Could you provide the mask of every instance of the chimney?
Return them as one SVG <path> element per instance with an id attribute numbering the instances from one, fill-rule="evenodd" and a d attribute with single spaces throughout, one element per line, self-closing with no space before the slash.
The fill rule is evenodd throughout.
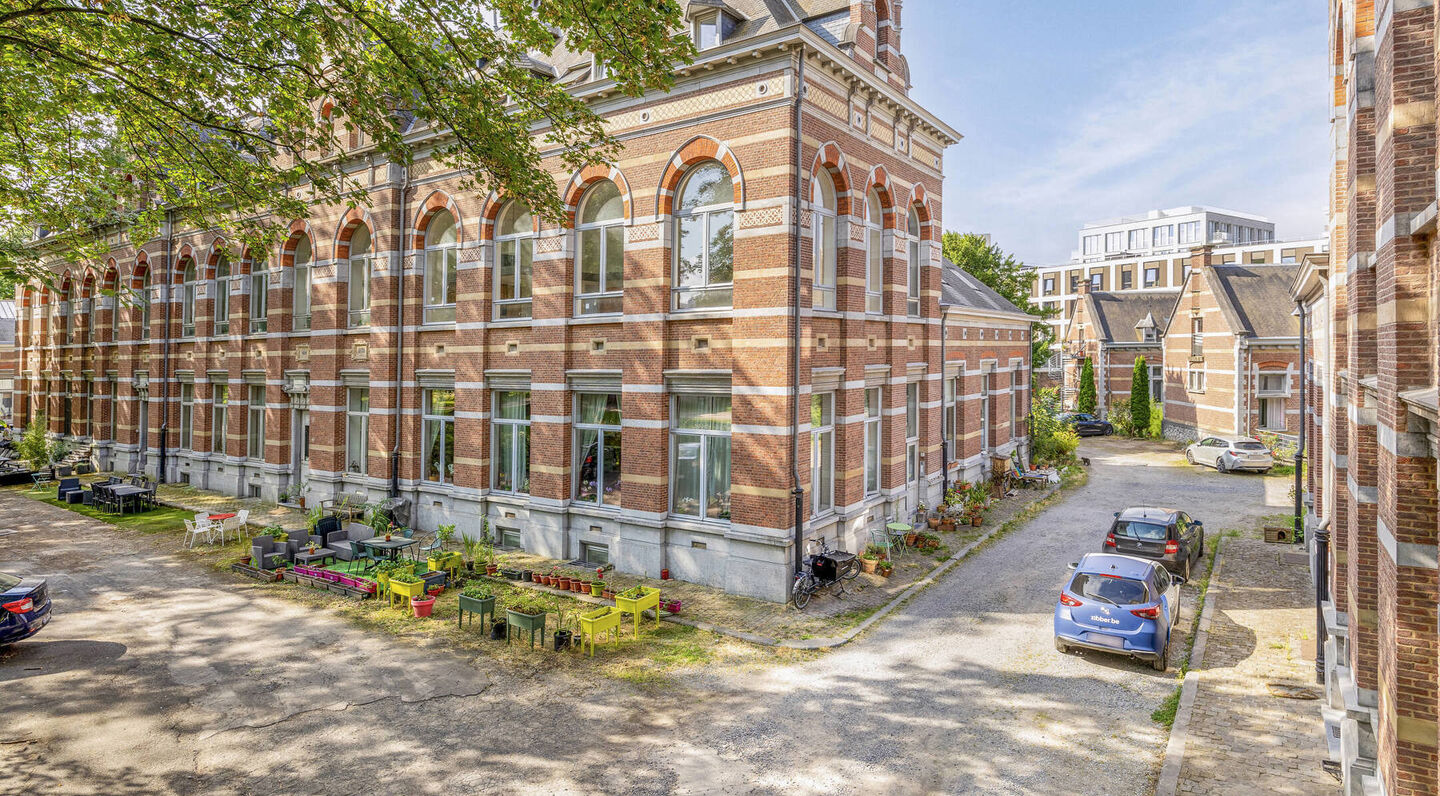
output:
<path id="1" fill-rule="evenodd" d="M 1191 249 L 1191 257 L 1189 265 L 1192 271 L 1202 267 L 1208 267 L 1214 265 L 1213 256 L 1213 247 L 1210 243 Z"/>
<path id="2" fill-rule="evenodd" d="M 1092 281 L 1087 277 L 1080 280 L 1076 289 L 1077 296 L 1083 296 L 1089 294 L 1092 289 Z"/>

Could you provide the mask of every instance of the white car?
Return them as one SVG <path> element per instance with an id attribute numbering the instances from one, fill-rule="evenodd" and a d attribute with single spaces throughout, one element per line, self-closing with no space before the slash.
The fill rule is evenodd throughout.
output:
<path id="1" fill-rule="evenodd" d="M 1208 436 L 1187 447 L 1185 453 L 1188 463 L 1212 466 L 1222 473 L 1240 470 L 1267 472 L 1274 466 L 1274 459 L 1268 448 L 1256 438 L 1240 436 Z"/>

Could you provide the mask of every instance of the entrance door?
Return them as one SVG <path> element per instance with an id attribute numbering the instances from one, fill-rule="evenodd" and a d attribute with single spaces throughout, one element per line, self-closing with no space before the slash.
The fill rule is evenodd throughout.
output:
<path id="1" fill-rule="evenodd" d="M 297 408 L 293 410 L 292 425 L 292 471 L 294 484 L 303 484 L 308 477 L 309 448 L 310 434 L 310 420 L 308 410 L 303 408 Z"/>
<path id="2" fill-rule="evenodd" d="M 148 391 L 142 389 L 138 394 L 137 404 L 138 408 L 138 431 L 137 435 L 138 445 L 136 460 L 137 464 L 136 471 L 142 474 L 146 473 L 148 453 Z"/>

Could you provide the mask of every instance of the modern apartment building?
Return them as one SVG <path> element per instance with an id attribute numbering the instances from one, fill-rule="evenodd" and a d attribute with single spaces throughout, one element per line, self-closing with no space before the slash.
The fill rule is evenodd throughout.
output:
<path id="1" fill-rule="evenodd" d="M 1155 256 L 1189 251 L 1193 247 L 1207 243 L 1218 245 L 1244 245 L 1274 242 L 1274 223 L 1264 217 L 1235 211 L 1201 206 L 1187 206 L 1163 210 L 1152 210 L 1143 214 L 1085 223 L 1078 234 L 1078 245 L 1071 258 L 1077 262 L 1097 262 L 1128 256 Z"/>
<path id="2" fill-rule="evenodd" d="M 1316 668 L 1326 687 L 1321 713 L 1346 794 L 1435 794 L 1440 790 L 1440 513 L 1437 509 L 1437 451 L 1440 447 L 1440 370 L 1437 366 L 1440 248 L 1436 246 L 1437 188 L 1436 73 L 1436 8 L 1430 3 L 1333 0 L 1328 4 L 1333 149 L 1329 197 L 1331 246 L 1328 258 L 1310 257 L 1292 286 L 1292 299 L 1307 310 L 1307 518 L 1320 588 L 1322 662 Z"/>
<path id="3" fill-rule="evenodd" d="M 701 52 L 666 93 L 619 97 L 585 53 L 558 53 L 547 66 L 600 113 L 626 148 L 614 163 L 570 173 L 556 156 L 548 160 L 571 217 L 555 225 L 500 195 L 467 192 L 460 178 L 422 157 L 408 170 L 377 158 L 361 143 L 347 154 L 369 186 L 370 207 L 320 206 L 267 251 L 241 251 L 213 231 L 178 229 L 156 241 L 132 241 L 115 229 L 108 260 L 57 269 L 55 288 L 30 286 L 22 297 L 17 415 L 33 420 L 45 411 L 51 433 L 91 444 L 101 465 L 269 499 L 298 486 L 311 501 L 343 493 L 409 497 L 419 527 L 451 521 L 473 536 L 487 516 L 501 546 L 690 580 L 772 600 L 785 600 L 803 539 L 823 535 L 855 551 L 875 524 L 937 499 L 944 482 L 985 474 L 993 456 L 1025 449 L 1030 323 L 1027 317 L 942 260 L 939 246 L 944 152 L 960 135 L 910 98 L 899 5 L 866 0 L 822 3 L 696 0 L 686 7 Z M 448 134 L 418 122 L 406 133 L 421 149 Z"/>

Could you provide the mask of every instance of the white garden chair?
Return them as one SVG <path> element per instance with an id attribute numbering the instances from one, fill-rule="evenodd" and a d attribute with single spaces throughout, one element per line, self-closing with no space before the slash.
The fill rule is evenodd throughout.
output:
<path id="1" fill-rule="evenodd" d="M 225 535 L 229 532 L 234 532 L 237 539 L 240 539 L 244 531 L 247 526 L 249 513 L 248 509 L 237 511 L 236 516 L 223 521 L 220 527 L 221 538 L 222 544 L 225 540 Z"/>
<path id="2" fill-rule="evenodd" d="M 186 546 L 193 548 L 195 542 L 203 537 L 205 543 L 214 543 L 216 527 L 207 520 L 200 521 L 185 519 L 186 535 Z"/>

